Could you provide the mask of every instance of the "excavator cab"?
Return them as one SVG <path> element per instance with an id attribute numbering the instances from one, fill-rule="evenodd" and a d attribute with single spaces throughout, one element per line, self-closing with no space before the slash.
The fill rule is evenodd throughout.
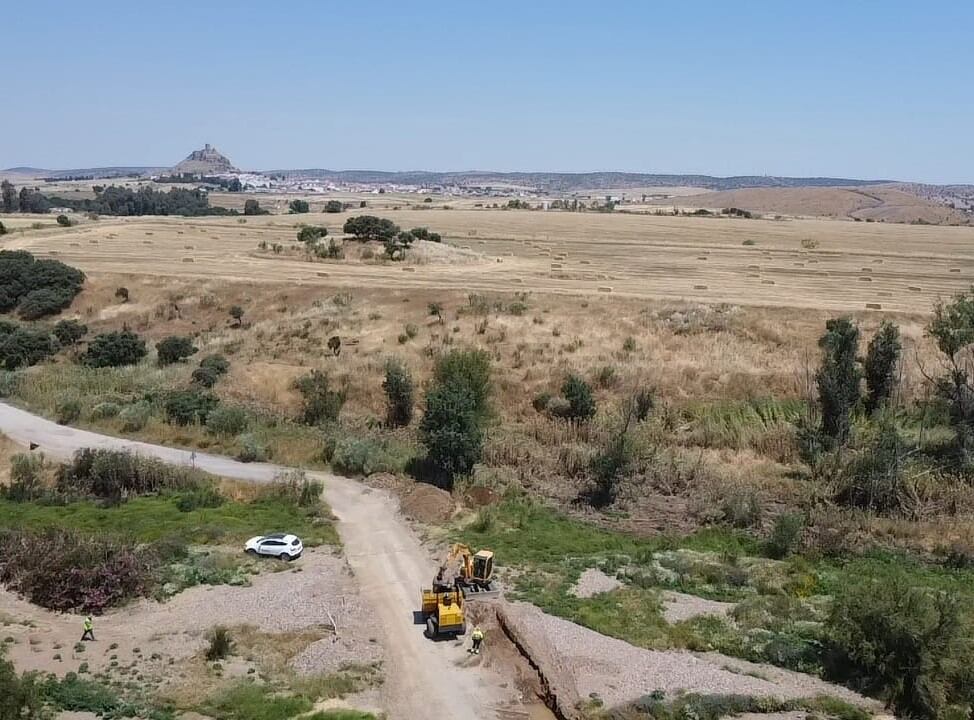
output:
<path id="1" fill-rule="evenodd" d="M 457 586 L 439 585 L 435 583 L 433 588 L 422 590 L 422 611 L 426 624 L 426 634 L 430 639 L 443 635 L 460 635 L 465 633 L 464 596 L 462 590 Z"/>
<path id="2" fill-rule="evenodd" d="M 484 550 L 480 550 L 473 556 L 471 564 L 471 576 L 465 580 L 469 583 L 485 589 L 489 589 L 492 576 L 493 564 L 494 555 L 492 551 Z"/>

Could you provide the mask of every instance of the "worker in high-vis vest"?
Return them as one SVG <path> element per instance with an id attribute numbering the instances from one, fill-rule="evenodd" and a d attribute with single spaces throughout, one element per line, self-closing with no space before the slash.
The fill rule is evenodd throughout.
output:
<path id="1" fill-rule="evenodd" d="M 484 632 L 477 626 L 472 633 L 472 647 L 471 652 L 474 654 L 480 654 L 480 649 L 484 639 Z"/>
<path id="2" fill-rule="evenodd" d="M 81 642 L 88 640 L 94 641 L 95 639 L 93 632 L 93 623 L 91 615 L 85 617 L 83 624 L 83 634 L 81 638 Z"/>

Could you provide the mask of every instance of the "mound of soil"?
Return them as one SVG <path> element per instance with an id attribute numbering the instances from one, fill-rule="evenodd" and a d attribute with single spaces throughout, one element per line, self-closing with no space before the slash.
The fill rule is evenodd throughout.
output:
<path id="1" fill-rule="evenodd" d="M 427 484 L 418 483 L 402 496 L 401 507 L 403 514 L 412 519 L 422 523 L 433 524 L 445 522 L 451 518 L 455 509 L 455 504 L 451 495 L 446 491 Z"/>
<path id="2" fill-rule="evenodd" d="M 468 504 L 474 509 L 487 506 L 496 503 L 499 499 L 499 495 L 489 488 L 484 486 L 474 486 L 467 491 L 465 498 Z"/>

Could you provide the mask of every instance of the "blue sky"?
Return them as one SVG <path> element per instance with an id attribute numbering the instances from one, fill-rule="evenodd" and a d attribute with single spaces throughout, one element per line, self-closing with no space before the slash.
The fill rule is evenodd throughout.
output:
<path id="1" fill-rule="evenodd" d="M 594 170 L 728 174 L 817 175 L 974 183 L 974 3 L 874 1 L 750 2 L 441 2 L 44 2 L 5 3 L 2 33 L 3 80 L 0 84 L 0 168 L 20 165 L 59 168 L 105 165 L 169 165 L 209 141 L 243 168 Z"/>

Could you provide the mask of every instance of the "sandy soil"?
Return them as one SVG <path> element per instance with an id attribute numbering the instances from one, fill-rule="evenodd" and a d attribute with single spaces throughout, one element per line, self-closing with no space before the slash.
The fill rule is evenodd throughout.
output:
<path id="1" fill-rule="evenodd" d="M 569 591 L 578 598 L 590 598 L 601 593 L 609 592 L 622 586 L 622 583 L 614 577 L 608 575 L 596 568 L 588 568 L 582 573 L 577 582 Z"/>
<path id="2" fill-rule="evenodd" d="M 665 620 L 669 623 L 675 623 L 703 615 L 726 615 L 735 607 L 734 603 L 714 601 L 683 593 L 672 591 L 665 591 L 661 594 L 663 601 L 663 613 Z"/>

